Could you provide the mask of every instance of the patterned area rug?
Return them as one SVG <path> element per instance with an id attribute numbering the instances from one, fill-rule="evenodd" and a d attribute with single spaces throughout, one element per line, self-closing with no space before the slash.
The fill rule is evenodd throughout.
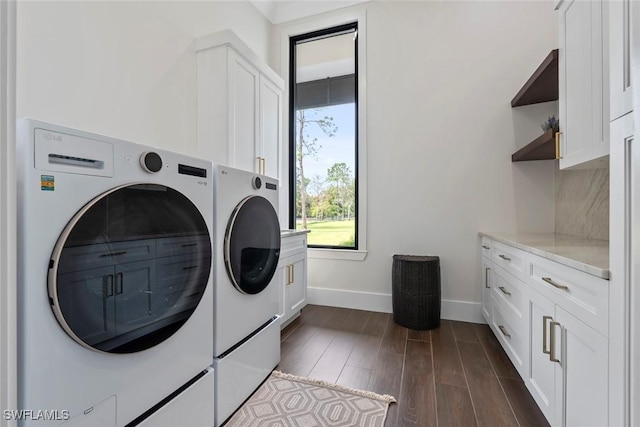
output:
<path id="1" fill-rule="evenodd" d="M 396 401 L 392 396 L 352 389 L 337 385 L 274 371 L 270 376 L 238 411 L 231 418 L 223 427 L 336 427 L 347 426 L 382 427 L 385 421 L 389 404 Z"/>

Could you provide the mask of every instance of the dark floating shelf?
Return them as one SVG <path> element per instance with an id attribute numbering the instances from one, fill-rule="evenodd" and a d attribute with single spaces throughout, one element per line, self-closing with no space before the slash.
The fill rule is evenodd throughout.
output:
<path id="1" fill-rule="evenodd" d="M 510 106 L 514 107 L 552 101 L 558 100 L 558 49 L 554 49 L 550 53 L 539 66 L 513 99 Z"/>
<path id="2" fill-rule="evenodd" d="M 536 160 L 548 160 L 556 158 L 555 145 L 555 133 L 553 130 L 549 130 L 516 152 L 512 156 L 512 162 Z"/>

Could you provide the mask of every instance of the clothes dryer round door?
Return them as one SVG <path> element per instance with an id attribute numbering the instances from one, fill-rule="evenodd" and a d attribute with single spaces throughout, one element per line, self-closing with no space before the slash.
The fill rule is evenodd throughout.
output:
<path id="1" fill-rule="evenodd" d="M 49 299 L 56 318 L 68 335 L 84 347 L 102 352 L 117 353 L 130 353 L 145 350 L 167 339 L 185 323 L 196 309 L 208 284 L 212 261 L 211 241 L 208 228 L 199 210 L 185 195 L 169 187 L 156 184 L 136 184 L 122 186 L 109 190 L 92 200 L 77 212 L 64 229 L 53 251 L 49 267 L 48 280 Z"/>
<path id="2" fill-rule="evenodd" d="M 261 292 L 268 286 L 276 271 L 280 252 L 280 228 L 277 214 L 272 204 L 262 196 L 249 196 L 241 201 L 234 210 L 227 225 L 224 243 L 224 261 L 229 278 L 238 291 L 247 294 L 257 294 Z"/>

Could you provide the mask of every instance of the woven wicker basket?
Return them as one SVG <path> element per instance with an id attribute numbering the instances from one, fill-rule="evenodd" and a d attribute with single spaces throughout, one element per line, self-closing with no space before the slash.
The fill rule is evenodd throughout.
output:
<path id="1" fill-rule="evenodd" d="M 440 326 L 441 298 L 440 265 L 438 256 L 425 256 L 393 255 L 392 290 L 393 318 L 397 324 L 416 330 L 424 330 L 436 328 Z"/>

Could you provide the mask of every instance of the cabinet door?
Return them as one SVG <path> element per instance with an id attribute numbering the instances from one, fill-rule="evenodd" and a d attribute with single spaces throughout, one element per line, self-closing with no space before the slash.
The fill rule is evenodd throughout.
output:
<path id="1" fill-rule="evenodd" d="M 116 328 L 117 334 L 121 335 L 150 323 L 154 320 L 152 314 L 152 284 L 155 283 L 156 271 L 156 261 L 155 259 L 123 264 L 116 266 L 116 270 L 114 291 L 116 302 L 116 319 L 117 323 Z"/>
<path id="2" fill-rule="evenodd" d="M 229 146 L 229 166 L 253 172 L 257 172 L 258 142 L 258 108 L 259 86 L 259 73 L 257 69 L 237 54 L 233 49 L 228 48 L 229 78 L 229 106 L 228 117 L 229 137 L 231 142 Z"/>
<path id="3" fill-rule="evenodd" d="M 560 10 L 560 47 L 559 54 L 560 126 L 560 169 L 568 168 L 608 155 L 608 131 L 604 124 L 609 121 L 608 108 L 608 83 L 605 90 L 605 68 L 603 44 L 603 10 L 605 6 L 602 1 L 574 1 L 565 2 Z M 594 167 L 600 166 L 594 163 Z"/>
<path id="4" fill-rule="evenodd" d="M 526 379 L 526 384 L 532 396 L 549 422 L 553 424 L 555 407 L 555 365 L 550 359 L 550 323 L 553 319 L 555 307 L 552 302 L 532 289 L 528 289 L 529 311 L 530 343 L 529 375 Z"/>
<path id="5" fill-rule="evenodd" d="M 482 277 L 483 291 L 482 312 L 483 316 L 490 326 L 492 322 L 491 316 L 493 311 L 491 305 L 492 298 L 491 295 L 491 290 L 493 281 L 492 279 L 493 275 L 492 266 L 491 262 L 485 257 L 482 257 L 482 264 L 481 275 Z"/>
<path id="6" fill-rule="evenodd" d="M 58 280 L 62 285 L 58 286 L 58 298 L 67 323 L 81 340 L 89 345 L 93 345 L 114 337 L 116 333 L 115 322 L 115 300 L 114 296 L 115 274 L 113 265 L 99 268 L 89 269 L 68 273 L 60 274 Z"/>
<path id="7" fill-rule="evenodd" d="M 280 316 L 280 321 L 279 319 L 281 325 L 287 321 L 285 309 L 286 303 L 285 299 L 286 277 L 286 272 L 288 263 L 286 258 L 280 258 L 278 267 L 272 279 L 272 283 L 276 284 L 279 289 L 279 305 L 278 316 Z"/>
<path id="8" fill-rule="evenodd" d="M 562 326 L 560 363 L 556 367 L 556 403 L 563 402 L 564 407 L 561 420 L 556 415 L 556 425 L 573 426 L 606 426 L 608 422 L 608 340 L 600 334 L 564 310 L 560 307 L 556 307 L 556 321 Z"/>
<path id="9" fill-rule="evenodd" d="M 289 258 L 288 268 L 285 268 L 285 311 L 287 317 L 300 311 L 306 304 L 306 290 L 307 260 L 306 253 L 302 253 Z"/>
<path id="10" fill-rule="evenodd" d="M 629 112 L 633 109 L 631 83 L 631 16 L 632 0 L 612 0 L 607 3 L 609 3 L 609 28 L 610 94 L 610 120 L 614 120 Z M 638 5 L 633 5 L 633 7 L 638 7 Z"/>
<path id="11" fill-rule="evenodd" d="M 281 124 L 282 122 L 282 90 L 262 75 L 260 77 L 260 150 L 261 156 L 264 160 L 265 167 L 264 174 L 275 178 L 279 177 L 279 157 L 282 134 Z"/>

